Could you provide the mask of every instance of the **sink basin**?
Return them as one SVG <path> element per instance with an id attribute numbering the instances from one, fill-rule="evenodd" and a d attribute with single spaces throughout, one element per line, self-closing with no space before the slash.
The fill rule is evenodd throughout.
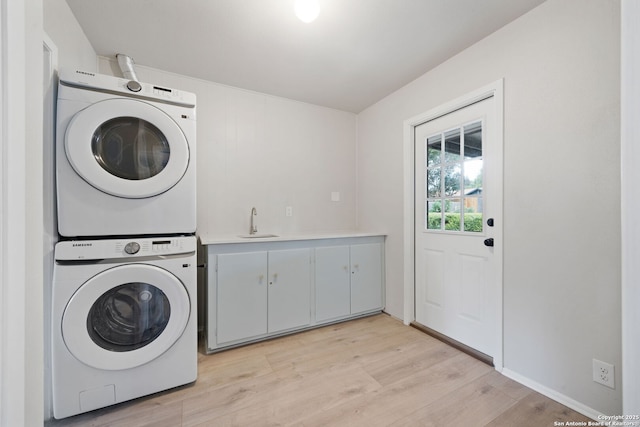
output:
<path id="1" fill-rule="evenodd" d="M 270 238 L 279 237 L 278 235 L 272 234 L 257 233 L 255 234 L 249 234 L 239 235 L 239 237 L 244 238 L 253 239 L 266 238 Z"/>

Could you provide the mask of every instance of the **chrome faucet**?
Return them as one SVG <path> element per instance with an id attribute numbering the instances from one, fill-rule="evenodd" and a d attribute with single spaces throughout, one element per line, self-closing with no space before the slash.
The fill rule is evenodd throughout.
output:
<path id="1" fill-rule="evenodd" d="M 257 211 L 255 207 L 253 207 L 251 211 L 250 218 L 250 229 L 249 233 L 252 235 L 257 233 L 257 225 L 254 220 L 257 215 Z"/>

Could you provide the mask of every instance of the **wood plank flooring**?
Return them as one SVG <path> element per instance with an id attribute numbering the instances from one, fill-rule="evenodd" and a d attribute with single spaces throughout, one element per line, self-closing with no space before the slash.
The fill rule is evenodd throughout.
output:
<path id="1" fill-rule="evenodd" d="M 503 376 L 487 365 L 437 340 L 386 315 L 381 314 L 272 340 L 211 355 L 199 354 L 199 376 L 195 384 L 62 420 L 46 423 L 51 426 L 134 426 L 138 427 L 271 426 L 506 426 L 553 426 L 556 421 L 589 421 L 586 417 Z"/>

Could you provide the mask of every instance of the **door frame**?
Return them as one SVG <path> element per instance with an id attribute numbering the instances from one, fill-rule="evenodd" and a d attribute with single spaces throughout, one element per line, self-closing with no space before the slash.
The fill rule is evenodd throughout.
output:
<path id="1" fill-rule="evenodd" d="M 415 128 L 422 124 L 453 112 L 493 96 L 495 101 L 496 124 L 495 135 L 498 147 L 499 164 L 503 164 L 504 130 L 504 79 L 500 79 L 489 84 L 404 121 L 403 127 L 404 187 L 404 225 L 403 230 L 404 268 L 404 323 L 408 325 L 415 320 L 415 168 Z M 500 291 L 497 306 L 502 308 L 498 314 L 496 335 L 498 336 L 496 353 L 493 357 L 495 370 L 502 371 L 503 365 L 503 281 L 502 267 L 496 273 L 496 279 L 499 283 Z M 504 241 L 502 237 L 503 221 L 498 220 L 495 229 L 495 238 L 500 244 L 496 245 L 493 256 L 498 257 L 500 265 L 503 266 L 503 251 Z M 502 206 L 503 200 L 503 186 L 500 182 L 498 200 Z"/>
<path id="2" fill-rule="evenodd" d="M 42 237 L 43 259 L 43 322 L 44 339 L 43 344 L 44 354 L 50 354 L 51 348 L 51 336 L 48 332 L 50 328 L 52 294 L 50 286 L 53 280 L 54 256 L 55 245 L 59 238 L 57 230 L 55 179 L 55 143 L 58 57 L 58 48 L 45 31 L 42 35 L 43 82 L 43 171 L 43 233 Z M 44 356 L 44 373 L 43 382 L 44 404 L 43 408 L 45 421 L 53 416 L 51 389 L 51 359 Z"/>
<path id="3" fill-rule="evenodd" d="M 43 253 L 41 248 L 43 199 L 42 188 L 42 22 L 43 8 L 42 1 L 27 2 L 14 0 L 0 0 L 0 125 L 0 236 L 0 312 L 4 321 L 0 321 L 0 425 L 41 425 L 43 418 L 42 402 L 43 390 L 43 366 L 42 261 Z"/>

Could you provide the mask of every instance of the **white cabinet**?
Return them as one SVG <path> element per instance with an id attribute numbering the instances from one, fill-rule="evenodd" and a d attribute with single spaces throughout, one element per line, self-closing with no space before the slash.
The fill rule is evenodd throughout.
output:
<path id="1" fill-rule="evenodd" d="M 278 250 L 268 252 L 268 311 L 267 333 L 273 333 L 308 325 L 310 321 L 310 306 L 311 260 L 310 249 L 304 248 L 302 249 Z"/>
<path id="2" fill-rule="evenodd" d="M 266 334 L 267 330 L 267 252 L 251 252 L 243 253 L 220 254 L 217 258 L 217 296 L 216 300 L 217 318 L 217 342 L 222 343 L 246 339 Z"/>
<path id="3" fill-rule="evenodd" d="M 351 245 L 350 249 L 351 255 L 351 313 L 355 314 L 382 308 L 382 245 L 378 243 Z"/>
<path id="4" fill-rule="evenodd" d="M 315 293 L 316 321 L 321 322 L 346 316 L 351 313 L 351 296 L 350 283 L 351 279 L 350 262 L 350 251 L 348 245 L 338 246 L 320 247 L 315 249 Z"/>
<path id="5" fill-rule="evenodd" d="M 217 314 L 216 318 L 217 331 L 216 342 L 220 344 L 250 339 L 310 324 L 310 249 L 299 249 L 217 254 L 216 267 L 217 298 L 215 300 Z"/>
<path id="6" fill-rule="evenodd" d="M 206 285 L 206 347 L 209 352 L 333 322 L 339 321 L 381 311 L 384 305 L 384 282 L 383 278 L 384 236 L 367 236 L 308 240 L 204 244 L 207 262 Z"/>
<path id="7" fill-rule="evenodd" d="M 316 322 L 322 322 L 370 311 L 382 309 L 382 243 L 368 243 L 362 244 L 321 247 L 316 248 L 315 255 L 315 292 Z"/>

